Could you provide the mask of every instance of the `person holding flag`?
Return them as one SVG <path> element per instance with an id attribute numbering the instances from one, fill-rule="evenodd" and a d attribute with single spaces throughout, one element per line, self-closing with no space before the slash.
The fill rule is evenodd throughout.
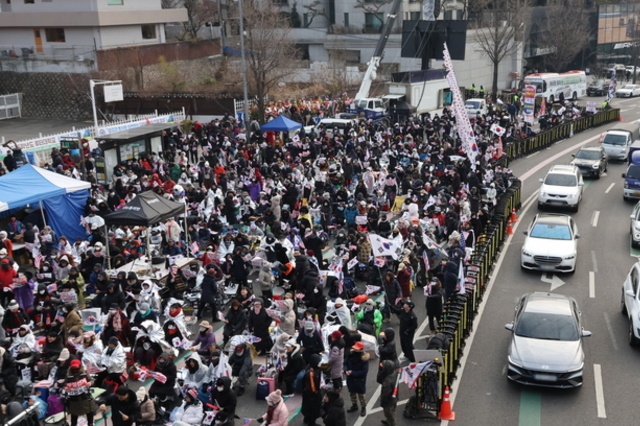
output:
<path id="1" fill-rule="evenodd" d="M 155 380 L 152 384 L 149 390 L 149 394 L 151 397 L 159 400 L 161 406 L 163 406 L 167 412 L 171 412 L 175 405 L 175 397 L 174 390 L 177 374 L 177 370 L 176 366 L 168 353 L 164 352 L 158 357 L 154 371 L 165 376 L 165 381 Z"/>

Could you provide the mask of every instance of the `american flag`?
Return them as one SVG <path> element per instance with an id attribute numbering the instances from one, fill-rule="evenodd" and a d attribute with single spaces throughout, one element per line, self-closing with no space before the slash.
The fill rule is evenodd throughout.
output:
<path id="1" fill-rule="evenodd" d="M 459 244 L 460 248 L 464 250 L 466 246 L 466 241 L 465 234 L 469 234 L 462 231 L 460 233 L 460 242 Z"/>
<path id="2" fill-rule="evenodd" d="M 167 377 L 163 374 L 159 372 L 153 371 L 148 371 L 148 375 L 154 379 L 155 380 L 162 384 L 165 384 L 167 380 Z"/>

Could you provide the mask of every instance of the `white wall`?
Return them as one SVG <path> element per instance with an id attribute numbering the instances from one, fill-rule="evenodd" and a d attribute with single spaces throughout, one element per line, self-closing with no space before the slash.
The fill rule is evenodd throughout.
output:
<path id="1" fill-rule="evenodd" d="M 94 50 L 94 30 L 89 27 L 78 27 L 74 28 L 65 28 L 65 43 L 53 42 L 47 42 L 44 28 L 41 29 L 42 44 L 45 56 L 51 56 L 52 52 L 58 51 L 62 53 L 68 51 L 72 51 L 76 47 L 84 53 L 90 50 Z M 20 47 L 27 47 L 35 50 L 35 37 L 33 28 L 0 28 L 0 50 L 5 50 L 13 45 L 19 54 Z"/>
<path id="2" fill-rule="evenodd" d="M 25 4 L 23 0 L 13 0 L 10 5 L 11 7 L 11 12 L 17 12 L 21 13 L 26 12 L 35 12 L 39 13 L 44 12 L 68 12 L 91 11 L 96 11 L 96 0 L 55 0 L 47 2 L 43 2 L 42 0 L 35 0 L 35 4 Z M 134 0 L 137 1 L 146 1 L 144 0 Z"/>
<path id="3" fill-rule="evenodd" d="M 124 0 L 122 5 L 108 5 L 108 0 L 83 0 L 97 3 L 97 8 L 99 11 L 124 10 L 138 11 L 149 10 L 158 10 L 162 9 L 161 0 Z M 55 0 L 58 1 L 64 1 L 62 0 Z"/>

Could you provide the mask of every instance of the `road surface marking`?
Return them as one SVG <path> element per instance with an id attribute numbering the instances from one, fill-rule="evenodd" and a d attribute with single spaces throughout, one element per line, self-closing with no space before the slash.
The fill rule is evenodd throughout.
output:
<path id="1" fill-rule="evenodd" d="M 541 151 L 538 151 L 534 153 L 527 156 L 526 157 L 526 158 L 530 158 L 537 155 L 541 153 Z"/>
<path id="2" fill-rule="evenodd" d="M 489 280 L 483 297 L 485 301 L 489 299 L 493 287 L 507 252 L 507 247 L 509 247 L 519 225 L 524 222 L 518 220 L 513 228 L 514 235 L 509 235 L 505 241 L 503 248 L 500 252 L 497 262 L 495 264 L 494 272 Z M 519 216 L 523 217 L 537 199 L 537 190 L 528 199 L 522 203 L 522 209 Z M 487 303 L 481 303 L 473 323 L 472 330 L 476 330 L 480 323 Z M 462 380 L 463 375 L 469 355 L 462 357 L 457 371 L 458 383 Z M 451 388 L 450 401 L 453 408 L 457 395 L 458 385 Z M 467 340 L 465 347 L 469 351 L 473 344 L 476 334 L 474 331 Z M 448 426 L 450 421 L 443 420 L 440 426 Z M 356 422 L 355 426 L 362 426 L 362 422 Z M 379 387 L 377 391 L 379 393 Z"/>
<path id="3" fill-rule="evenodd" d="M 539 391 L 532 389 L 522 389 L 520 401 L 518 426 L 540 426 L 541 422 L 541 394 Z"/>
<path id="4" fill-rule="evenodd" d="M 598 418 L 606 418 L 606 414 L 604 396 L 602 379 L 601 366 L 598 364 L 594 364 L 594 378 L 596 395 L 597 409 L 597 414 Z"/>
<path id="5" fill-rule="evenodd" d="M 593 265 L 593 269 L 596 274 L 598 271 L 596 256 L 595 251 L 592 250 L 591 252 L 591 256 Z"/>
<path id="6" fill-rule="evenodd" d="M 589 274 L 589 297 L 591 298 L 595 298 L 595 275 L 593 271 L 590 271 Z"/>
<path id="7" fill-rule="evenodd" d="M 593 215 L 592 216 L 592 225 L 593 227 L 597 227 L 599 216 L 600 211 L 594 211 Z"/>
<path id="8" fill-rule="evenodd" d="M 612 182 L 606 190 L 605 193 L 609 193 L 612 188 L 614 187 L 615 183 L 615 181 L 613 184 Z"/>
<path id="9" fill-rule="evenodd" d="M 626 109 L 622 109 L 619 111 L 624 112 L 631 110 L 633 108 L 628 108 Z"/>
<path id="10" fill-rule="evenodd" d="M 612 341 L 612 345 L 615 351 L 616 350 L 617 351 L 619 347 L 615 338 L 615 336 L 608 314 L 604 311 L 604 316 L 606 325 L 610 336 Z"/>

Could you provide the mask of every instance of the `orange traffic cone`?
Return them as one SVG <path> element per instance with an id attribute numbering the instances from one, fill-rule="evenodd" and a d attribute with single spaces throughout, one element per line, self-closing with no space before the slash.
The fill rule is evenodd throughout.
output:
<path id="1" fill-rule="evenodd" d="M 511 215 L 509 220 L 514 223 L 518 221 L 516 211 L 514 206 L 512 209 Z"/>
<path id="2" fill-rule="evenodd" d="M 515 233 L 513 229 L 513 224 L 511 220 L 509 220 L 506 232 L 506 235 L 514 235 Z"/>
<path id="3" fill-rule="evenodd" d="M 620 113 L 618 121 L 624 122 L 626 120 L 623 119 L 621 114 Z"/>
<path id="4" fill-rule="evenodd" d="M 450 391 L 448 386 L 446 385 L 443 398 L 438 416 L 440 420 L 455 421 L 455 414 L 452 410 L 450 399 Z"/>

